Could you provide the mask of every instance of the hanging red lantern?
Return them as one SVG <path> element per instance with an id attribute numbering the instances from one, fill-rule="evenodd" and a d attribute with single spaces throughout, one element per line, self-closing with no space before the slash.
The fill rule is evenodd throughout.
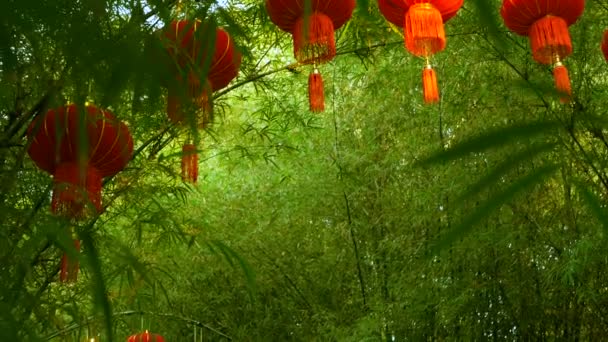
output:
<path id="1" fill-rule="evenodd" d="M 165 340 L 163 336 L 156 334 L 149 333 L 147 330 L 143 333 L 132 335 L 127 339 L 127 342 L 165 342 Z"/>
<path id="2" fill-rule="evenodd" d="M 110 112 L 98 109 L 89 104 L 82 114 L 74 104 L 50 110 L 44 115 L 35 119 L 28 128 L 28 136 L 32 141 L 28 153 L 37 166 L 53 175 L 54 184 L 51 207 L 52 213 L 72 219 L 82 219 L 90 215 L 100 213 L 102 209 L 101 198 L 102 178 L 116 174 L 125 167 L 131 157 L 133 149 L 133 142 L 126 125 L 117 121 Z M 71 262 L 65 253 L 62 259 L 60 277 L 61 281 L 75 281 L 77 277 L 78 265 Z M 80 241 L 74 240 L 75 248 L 80 250 Z"/>
<path id="3" fill-rule="evenodd" d="M 542 6 L 535 0 L 503 0 L 501 14 L 507 27 L 514 32 L 520 35 L 529 37 L 533 58 L 541 64 L 553 65 L 553 72 L 556 88 L 561 95 L 562 102 L 568 102 L 572 92 L 567 69 L 563 64 L 563 60 L 572 53 L 572 45 L 569 33 L 568 27 L 576 22 L 584 10 L 584 0 L 543 1 Z"/>
<path id="4" fill-rule="evenodd" d="M 434 103 L 439 101 L 439 93 L 436 74 L 430 63 L 430 56 L 445 49 L 446 41 L 444 23 L 456 15 L 464 0 L 378 0 L 379 9 L 386 19 L 396 25 L 403 28 L 404 34 L 405 47 L 416 56 L 425 58 L 426 63 L 422 73 L 423 83 L 423 93 L 425 103 Z"/>
<path id="5" fill-rule="evenodd" d="M 186 118 L 184 108 L 195 109 L 197 126 L 204 129 L 213 119 L 211 93 L 227 86 L 238 74 L 242 56 L 236 49 L 234 44 L 228 33 L 220 28 L 215 29 L 215 36 L 207 35 L 209 25 L 202 24 L 199 20 L 174 20 L 165 31 L 169 53 L 174 59 L 177 65 L 185 71 L 186 81 L 183 81 L 182 72 L 178 72 L 176 86 L 170 86 L 167 103 L 167 112 L 171 122 L 183 124 Z M 196 153 L 196 147 L 192 148 L 193 144 L 188 143 L 183 147 L 182 160 L 182 179 L 191 183 L 197 183 L 198 167 Z M 202 83 L 199 76 L 204 69 L 208 70 Z M 212 52 L 211 56 L 207 53 L 210 48 Z"/>
<path id="6" fill-rule="evenodd" d="M 294 55 L 297 61 L 302 64 L 313 64 L 313 70 L 309 77 L 309 85 L 308 90 L 310 111 L 315 112 L 322 112 L 324 108 L 323 80 L 317 66 L 333 59 L 336 55 L 335 36 L 334 31 L 340 28 L 351 18 L 355 5 L 355 0 L 310 0 L 310 14 L 306 16 L 305 1 L 295 0 L 265 0 L 266 8 L 272 21 L 282 30 L 292 33 L 294 48 Z"/>
<path id="7" fill-rule="evenodd" d="M 601 49 L 606 60 L 607 62 L 608 60 L 608 30 L 605 30 L 603 36 L 603 38 L 601 44 Z"/>

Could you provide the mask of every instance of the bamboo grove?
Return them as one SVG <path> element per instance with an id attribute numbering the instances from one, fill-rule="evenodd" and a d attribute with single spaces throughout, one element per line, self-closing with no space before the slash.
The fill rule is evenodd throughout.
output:
<path id="1" fill-rule="evenodd" d="M 287 1 L 229 0 L 4 0 L 0 5 L 0 341 L 243 341 L 602 340 L 608 327 L 607 212 L 608 180 L 608 34 L 608 0 L 542 0 L 533 21 L 520 13 L 530 3 L 523 0 L 408 1 L 382 0 L 296 2 L 298 17 L 283 16 Z M 334 2 L 344 5 L 333 12 L 322 7 Z"/>

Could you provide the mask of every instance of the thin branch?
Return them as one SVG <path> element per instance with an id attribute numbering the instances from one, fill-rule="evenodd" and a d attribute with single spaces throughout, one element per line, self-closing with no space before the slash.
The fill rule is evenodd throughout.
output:
<path id="1" fill-rule="evenodd" d="M 214 95 L 214 99 L 218 98 L 235 89 L 270 75 L 287 70 L 293 70 L 305 65 L 297 62 L 263 73 L 257 74 L 246 79 L 242 81 L 238 82 L 227 88 L 219 92 Z M 376 48 L 394 45 L 399 44 L 403 44 L 402 40 L 397 41 L 389 42 L 384 42 L 372 45 L 365 47 L 348 50 L 340 51 L 335 56 L 366 52 Z"/>

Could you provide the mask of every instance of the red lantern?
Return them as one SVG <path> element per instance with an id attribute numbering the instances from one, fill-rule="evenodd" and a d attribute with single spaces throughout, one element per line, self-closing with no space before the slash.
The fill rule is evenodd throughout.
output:
<path id="1" fill-rule="evenodd" d="M 550 64 L 554 66 L 553 73 L 557 90 L 562 96 L 562 102 L 568 102 L 571 95 L 571 87 L 567 69 L 563 64 L 563 60 L 572 53 L 572 45 L 569 33 L 568 27 L 576 22 L 584 10 L 584 0 L 571 0 L 551 1 L 543 0 L 541 5 L 537 0 L 504 0 L 501 9 L 501 14 L 507 27 L 518 34 L 529 37 L 533 58 L 541 64 Z"/>
<path id="2" fill-rule="evenodd" d="M 603 35 L 603 37 L 601 45 L 601 49 L 606 60 L 607 62 L 608 60 L 608 30 L 606 30 Z"/>
<path id="3" fill-rule="evenodd" d="M 161 335 L 149 333 L 147 330 L 143 333 L 133 335 L 128 338 L 127 342 L 165 342 L 165 339 Z"/>
<path id="4" fill-rule="evenodd" d="M 126 125 L 117 121 L 111 113 L 89 105 L 84 112 L 80 113 L 74 104 L 54 110 L 49 110 L 46 114 L 35 119 L 28 128 L 28 136 L 32 141 L 28 153 L 37 166 L 53 175 L 54 185 L 51 207 L 52 213 L 74 219 L 81 219 L 89 215 L 102 212 L 101 199 L 102 178 L 116 174 L 125 167 L 131 157 L 133 149 L 133 142 Z M 64 253 L 60 277 L 62 281 L 71 280 L 75 282 L 79 266 L 72 264 Z M 81 245 L 76 239 L 75 246 L 78 251 Z"/>
<path id="5" fill-rule="evenodd" d="M 302 64 L 313 64 L 313 70 L 309 77 L 309 86 L 308 90 L 310 110 L 314 112 L 322 112 L 324 108 L 323 80 L 317 68 L 318 65 L 332 60 L 336 54 L 335 37 L 334 31 L 340 28 L 351 18 L 355 5 L 355 0 L 310 0 L 310 15 L 305 16 L 305 1 L 295 0 L 266 0 L 266 8 L 272 21 L 281 29 L 292 34 L 294 46 L 294 55 L 297 61 Z"/>
<path id="6" fill-rule="evenodd" d="M 171 121 L 175 123 L 183 123 L 185 119 L 184 107 L 197 110 L 197 126 L 204 129 L 212 120 L 212 108 L 211 93 L 227 86 L 238 74 L 242 56 L 236 49 L 232 40 L 227 32 L 220 28 L 215 29 L 215 36 L 210 35 L 204 36 L 209 26 L 198 21 L 180 20 L 173 21 L 165 32 L 165 36 L 168 40 L 168 52 L 175 59 L 178 66 L 185 69 L 186 83 L 179 72 L 177 78 L 178 88 L 169 87 L 167 106 L 167 112 Z M 197 148 L 192 149 L 193 144 L 186 144 L 182 156 L 182 179 L 196 184 L 198 172 L 198 164 L 192 164 L 199 159 L 194 157 Z M 208 70 L 203 83 L 198 76 L 203 68 Z M 211 49 L 211 56 L 207 53 Z"/>
<path id="7" fill-rule="evenodd" d="M 423 70 L 423 91 L 425 103 L 439 102 L 439 95 L 436 74 L 430 63 L 430 56 L 445 49 L 446 41 L 444 23 L 456 15 L 464 0 L 378 0 L 379 9 L 388 21 L 404 29 L 405 47 L 416 56 L 425 58 L 426 64 Z"/>

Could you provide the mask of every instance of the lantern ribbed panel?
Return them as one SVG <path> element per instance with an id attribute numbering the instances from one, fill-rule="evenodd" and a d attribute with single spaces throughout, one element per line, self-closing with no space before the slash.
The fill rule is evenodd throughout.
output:
<path id="1" fill-rule="evenodd" d="M 442 19 L 444 23 L 454 17 L 463 4 L 463 0 L 404 0 L 410 8 L 417 4 L 427 4 L 431 5 L 435 8 L 441 13 Z"/>
<path id="2" fill-rule="evenodd" d="M 429 56 L 444 49 L 446 44 L 445 33 L 441 14 L 434 6 L 426 4 L 416 4 L 410 7 L 409 11 L 405 14 L 405 44 L 407 49 L 413 54 L 417 56 Z"/>
<path id="3" fill-rule="evenodd" d="M 604 31 L 604 32 L 601 44 L 601 49 L 606 60 L 607 62 L 608 60 L 608 30 Z"/>
<path id="4" fill-rule="evenodd" d="M 544 64 L 553 64 L 558 60 L 563 59 L 572 53 L 572 45 L 566 21 L 562 18 L 548 15 L 534 22 L 530 28 L 529 32 L 529 36 L 533 57 L 538 62 Z"/>
<path id="5" fill-rule="evenodd" d="M 180 20 L 171 22 L 164 32 L 166 40 L 167 51 L 177 61 L 178 65 L 188 73 L 195 71 L 203 66 L 208 65 L 206 76 L 212 86 L 213 91 L 221 89 L 227 86 L 238 74 L 242 58 L 242 55 L 237 51 L 231 38 L 227 32 L 220 28 L 215 28 L 215 37 L 208 33 L 209 25 L 206 25 L 197 20 Z M 213 52 L 210 58 L 208 52 L 210 49 Z M 175 70 L 175 74 L 180 74 L 180 70 Z"/>
<path id="6" fill-rule="evenodd" d="M 180 21 L 172 21 L 164 31 L 164 35 L 166 39 L 165 44 L 167 51 L 172 58 L 174 58 L 180 68 L 184 68 L 189 64 L 193 63 L 193 59 L 195 55 L 195 51 L 194 36 L 200 22 L 198 21 L 178 20 Z"/>
<path id="7" fill-rule="evenodd" d="M 128 338 L 127 342 L 165 342 L 165 340 L 161 335 L 149 333 L 148 331 L 144 331 L 146 332 L 134 335 L 133 335 Z"/>
<path id="8" fill-rule="evenodd" d="M 388 21 L 401 28 L 405 28 L 405 15 L 409 8 L 406 2 L 402 0 L 378 0 L 378 5 L 379 9 L 382 14 Z"/>
<path id="9" fill-rule="evenodd" d="M 287 32 L 293 33 L 294 25 L 305 13 L 305 1 L 299 0 L 266 0 L 265 3 L 267 11 L 271 19 L 278 27 Z M 331 18 L 335 30 L 339 29 L 351 18 L 355 5 L 355 0 L 311 0 L 311 13 L 317 12 L 322 13 Z"/>
<path id="10" fill-rule="evenodd" d="M 100 110 L 93 106 L 87 106 L 85 113 L 79 113 L 75 105 L 68 106 L 48 111 L 45 115 L 34 120 L 27 131 L 33 140 L 28 153 L 37 166 L 52 174 L 58 165 L 65 162 L 88 161 L 88 165 L 96 168 L 102 178 L 113 175 L 124 168 L 131 157 L 133 146 L 133 142 L 126 125 L 117 121 L 111 113 L 107 111 Z M 80 124 L 81 117 L 85 121 Z M 36 130 L 38 124 L 40 129 Z"/>
<path id="11" fill-rule="evenodd" d="M 209 71 L 207 77 L 212 87 L 212 91 L 216 91 L 225 88 L 233 79 L 237 77 L 242 59 L 242 55 L 237 51 L 232 39 L 226 31 L 220 28 L 216 30 L 215 50 Z"/>
<path id="12" fill-rule="evenodd" d="M 527 36 L 530 28 L 534 22 L 548 15 L 550 15 L 563 18 L 569 26 L 575 23 L 582 14 L 584 10 L 585 0 L 503 0 L 500 14 L 504 20 L 506 26 L 511 30 L 520 35 Z"/>
<path id="13" fill-rule="evenodd" d="M 315 63 L 320 64 L 332 60 L 336 54 L 334 31 L 332 19 L 320 12 L 315 12 L 306 18 L 302 17 L 295 23 L 293 33 L 294 51 L 294 55 L 297 61 L 303 64 L 311 64 Z"/>

